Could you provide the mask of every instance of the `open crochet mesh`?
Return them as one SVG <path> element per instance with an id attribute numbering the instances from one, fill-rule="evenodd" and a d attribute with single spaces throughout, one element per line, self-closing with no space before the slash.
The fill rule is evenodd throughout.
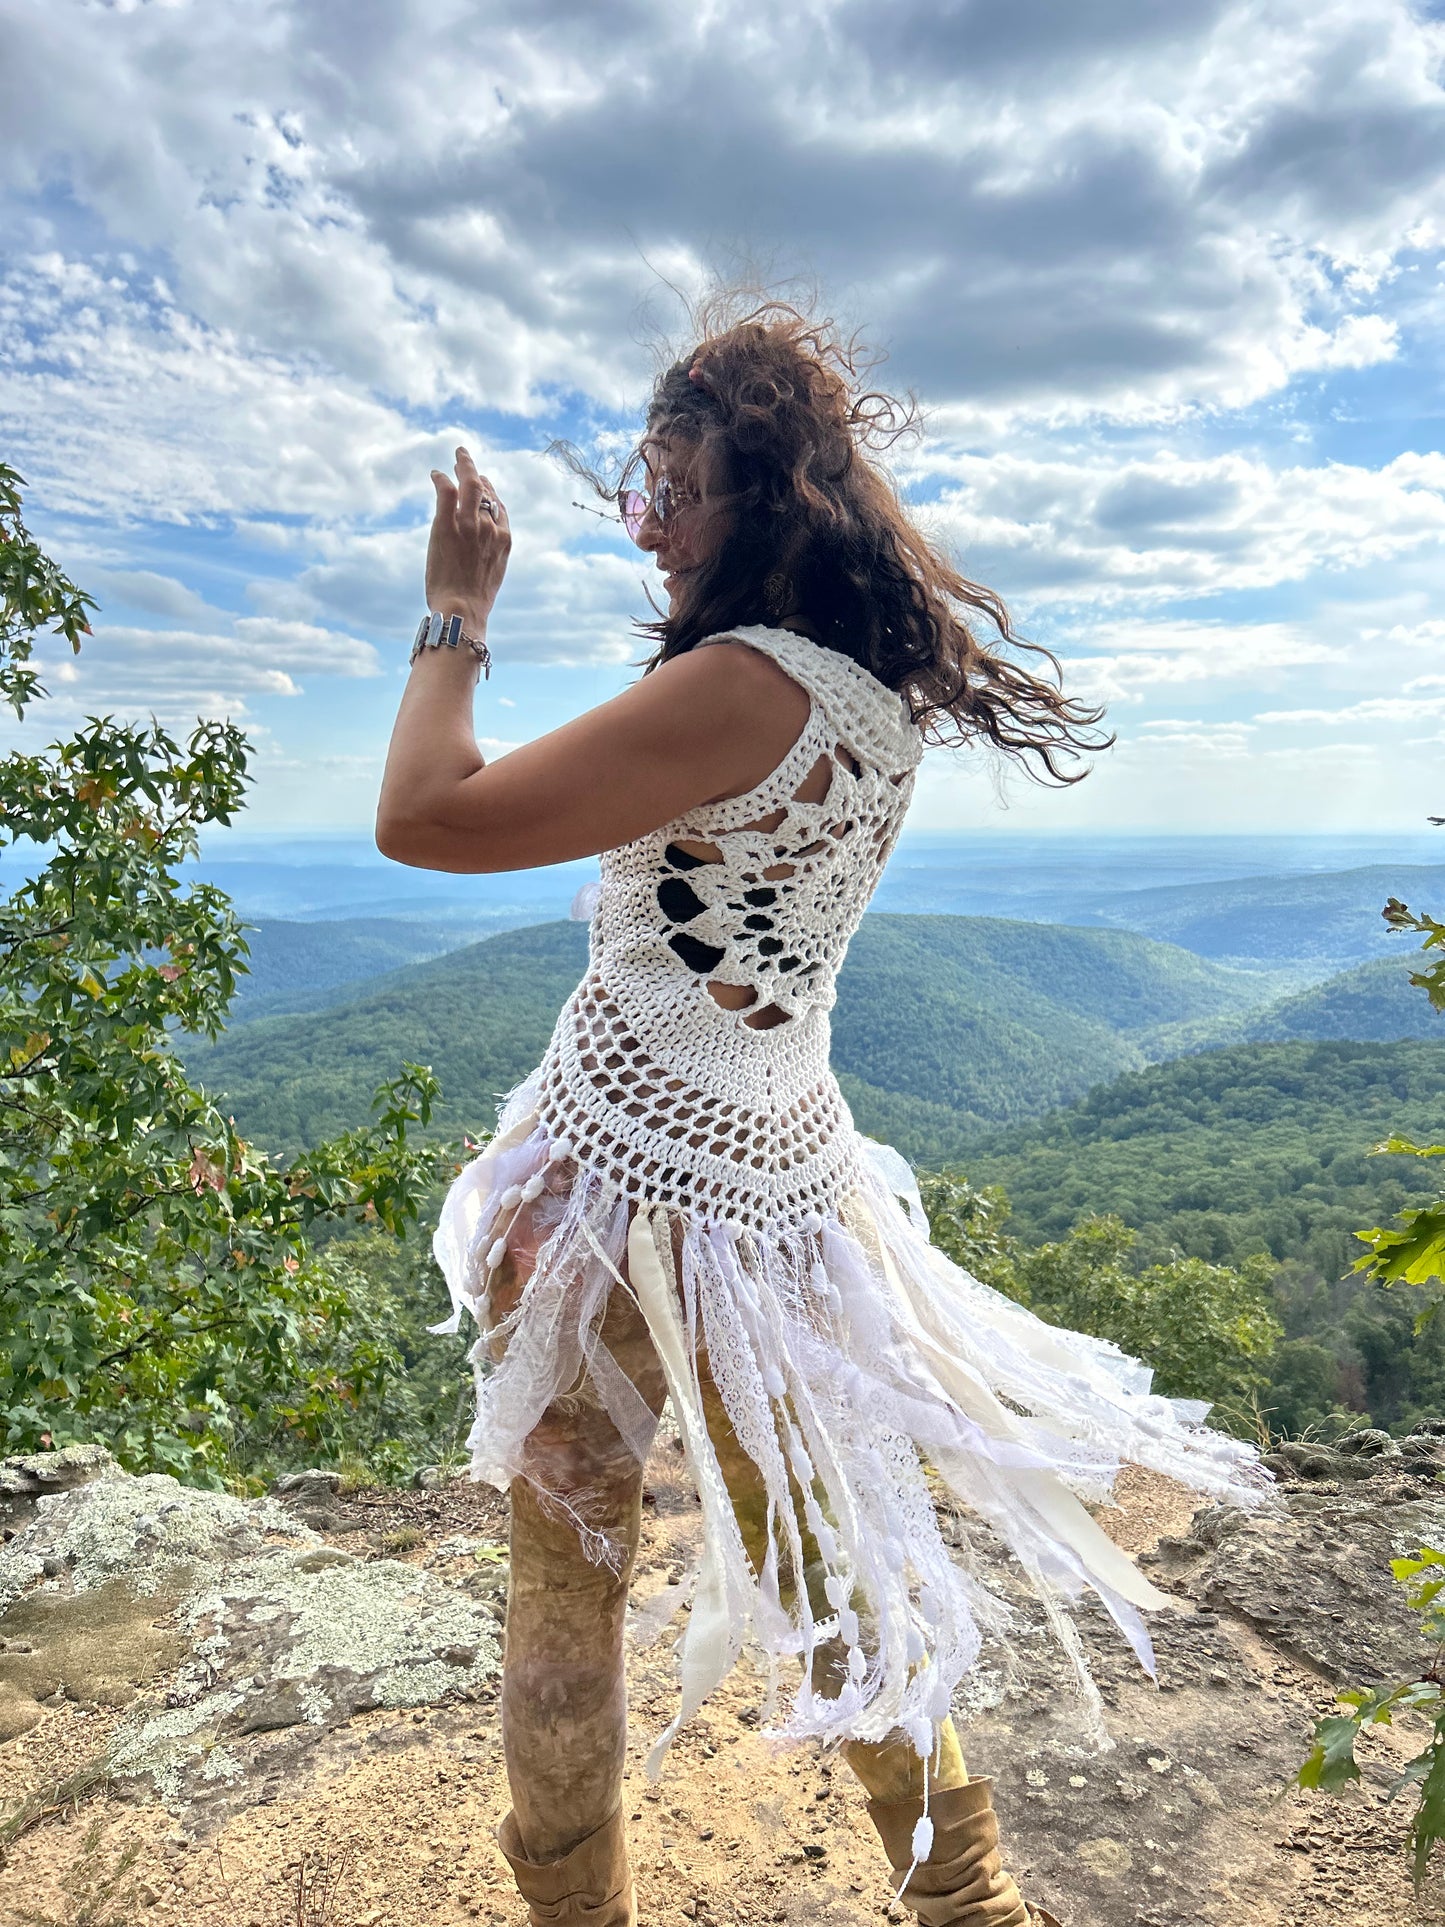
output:
<path id="1" fill-rule="evenodd" d="M 563 1011 L 542 1067 L 542 1117 L 556 1139 L 628 1194 L 759 1229 L 830 1210 L 846 1191 L 857 1167 L 850 1116 L 829 1066 L 829 1020 L 840 964 L 904 820 L 922 745 L 904 701 L 851 661 L 786 631 L 744 627 L 735 638 L 775 659 L 810 695 L 809 717 L 791 750 L 773 773 L 747 794 L 698 809 L 604 856 L 587 976 Z M 816 802 L 798 792 L 827 784 Z"/>

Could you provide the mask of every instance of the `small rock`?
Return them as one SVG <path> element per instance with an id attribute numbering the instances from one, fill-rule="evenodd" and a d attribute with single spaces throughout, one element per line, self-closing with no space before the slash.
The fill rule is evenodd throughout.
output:
<path id="1" fill-rule="evenodd" d="M 73 1489 L 118 1469 L 112 1455 L 101 1445 L 74 1445 L 57 1451 L 11 1456 L 0 1460 L 0 1502 L 36 1498 L 49 1493 Z"/>
<path id="2" fill-rule="evenodd" d="M 1379 1457 L 1395 1456 L 1399 1449 L 1393 1437 L 1381 1428 L 1362 1427 L 1346 1434 L 1339 1439 L 1335 1448 L 1340 1454 Z"/>
<path id="3" fill-rule="evenodd" d="M 297 1501 L 328 1501 L 334 1499 L 339 1491 L 341 1476 L 338 1471 L 328 1468 L 312 1468 L 282 1475 L 272 1482 L 271 1490 L 274 1495 Z"/>

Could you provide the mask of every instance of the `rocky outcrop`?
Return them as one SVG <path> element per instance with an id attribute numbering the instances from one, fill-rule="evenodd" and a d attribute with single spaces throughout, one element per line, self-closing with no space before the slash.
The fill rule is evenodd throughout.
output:
<path id="1" fill-rule="evenodd" d="M 1264 1457 L 1266 1465 L 1287 1483 L 1350 1483 L 1383 1475 L 1433 1481 L 1445 1463 L 1445 1421 L 1423 1421 L 1412 1433 L 1400 1441 L 1382 1429 L 1362 1427 L 1348 1433 L 1334 1443 L 1289 1440 Z"/>
<path id="2" fill-rule="evenodd" d="M 1391 1559 L 1426 1544 L 1445 1546 L 1445 1438 L 1433 1430 L 1399 1442 L 1371 1432 L 1297 1459 L 1293 1447 L 1275 1458 L 1279 1487 L 1272 1503 L 1253 1511 L 1207 1506 L 1139 1556 L 1154 1582 L 1178 1599 L 1179 1611 L 1152 1618 L 1158 1685 L 1148 1683 L 1097 1607 L 1081 1615 L 1091 1669 L 1100 1686 L 1114 1750 L 1086 1756 L 1079 1747 L 1080 1709 L 1069 1678 L 1048 1653 L 1052 1682 L 1036 1673 L 1024 1691 L 1004 1694 L 972 1721 L 968 1752 L 999 1777 L 998 1803 L 1042 1898 L 1063 1916 L 1091 1927 L 1321 1927 L 1336 1920 L 1360 1927 L 1440 1918 L 1445 1882 L 1416 1904 L 1404 1876 L 1404 1806 L 1385 1802 L 1403 1756 L 1423 1743 L 1402 1728 L 1364 1746 L 1365 1782 L 1346 1799 L 1284 1795 L 1318 1715 L 1331 1710 L 1336 1686 L 1416 1676 L 1431 1657 L 1388 1567 Z"/>
<path id="3" fill-rule="evenodd" d="M 362 1558 L 329 1543 L 276 1497 L 254 1501 L 188 1488 L 161 1474 L 135 1478 L 92 1456 L 86 1481 L 37 1500 L 32 1515 L 0 1552 L 0 1735 L 9 1739 L 37 1724 L 44 1704 L 62 1701 L 134 1708 L 111 1737 L 106 1770 L 115 1784 L 144 1782 L 177 1813 L 219 1815 L 247 1799 L 248 1740 L 293 1729 L 296 1752 L 364 1710 L 490 1697 L 500 1661 L 494 1595 L 467 1591 L 396 1559 Z M 285 1492 L 309 1503 L 315 1493 L 305 1482 L 284 1481 Z M 452 1541 L 446 1555 L 460 1562 L 475 1550 L 468 1541 Z M 274 1744 L 268 1751 L 269 1772 L 285 1765 Z M 140 1690 L 165 1678 L 160 1701 Z"/>
<path id="4" fill-rule="evenodd" d="M 516 1917 L 509 1879 L 489 1840 L 508 1798 L 497 1739 L 496 1682 L 507 1576 L 503 1501 L 463 1480 L 402 1494 L 350 1493 L 325 1469 L 294 1475 L 263 1500 L 192 1491 L 164 1478 L 129 1478 L 92 1453 L 46 1484 L 47 1467 L 15 1471 L 0 1580 L 0 1730 L 18 1734 L 0 1767 L 73 1719 L 102 1734 L 106 1781 L 128 1801 L 115 1840 L 150 1840 L 142 1900 L 149 1927 L 188 1927 L 217 1908 L 270 1923 L 275 1893 L 318 1866 L 352 1868 L 337 1923 L 391 1927 Z M 1130 1473 L 1100 1522 L 1136 1551 L 1177 1608 L 1152 1619 L 1158 1684 L 1147 1678 L 1101 1607 L 1083 1605 L 1078 1623 L 1111 1746 L 1090 1744 L 1091 1711 L 1031 1597 L 973 1519 L 945 1514 L 945 1532 L 1013 1603 L 1013 1671 L 990 1649 L 960 1716 L 971 1770 L 992 1775 L 1010 1857 L 1031 1893 L 1074 1927 L 1415 1927 L 1445 1917 L 1442 1882 L 1412 1897 L 1403 1847 L 1406 1802 L 1383 1799 L 1413 1736 L 1394 1728 L 1364 1748 L 1365 1781 L 1340 1801 L 1285 1790 L 1337 1685 L 1409 1674 L 1425 1657 L 1388 1560 L 1445 1536 L 1445 1435 L 1423 1431 L 1407 1441 L 1368 1435 L 1278 1458 L 1279 1491 L 1258 1511 L 1195 1506 L 1168 1482 Z M 629 1658 L 634 1737 L 627 1784 L 644 1919 L 857 1927 L 900 1915 L 852 1777 L 811 1750 L 775 1755 L 759 1732 L 764 1681 L 741 1666 L 677 1745 L 658 1788 L 641 1777 L 642 1753 L 676 1705 L 670 1639 L 651 1640 L 699 1546 L 699 1512 L 666 1427 L 649 1471 Z M 40 1829 L 17 1848 L 13 1875 L 34 1885 L 74 1847 Z"/>
<path id="5" fill-rule="evenodd" d="M 26 1502 L 87 1483 L 113 1467 L 111 1456 L 102 1446 L 78 1445 L 51 1452 L 0 1458 L 0 1526 L 6 1527 L 6 1538 L 11 1537 L 15 1522 Z"/>

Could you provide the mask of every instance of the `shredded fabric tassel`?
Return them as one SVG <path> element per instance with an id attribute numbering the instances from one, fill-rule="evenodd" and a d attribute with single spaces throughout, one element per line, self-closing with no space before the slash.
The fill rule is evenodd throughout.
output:
<path id="1" fill-rule="evenodd" d="M 900 1900 L 918 1867 L 929 1858 L 934 1840 L 934 1823 L 929 1813 L 931 1744 L 930 1749 L 923 1753 L 923 1811 L 914 1828 L 911 1839 L 912 1861 L 894 1895 L 894 1900 Z"/>
<path id="2" fill-rule="evenodd" d="M 493 1141 L 452 1186 L 434 1244 L 456 1308 L 477 1320 L 489 1349 L 474 1348 L 479 1409 L 470 1437 L 473 1476 L 503 1489 L 525 1466 L 528 1435 L 583 1372 L 640 1463 L 651 1441 L 654 1416 L 599 1335 L 612 1292 L 629 1289 L 646 1317 L 703 1512 L 702 1563 L 691 1585 L 691 1616 L 677 1645 L 682 1703 L 646 1760 L 654 1779 L 672 1738 L 751 1643 L 769 1667 L 768 1741 L 882 1741 L 902 1728 L 931 1757 L 939 1724 L 988 1645 L 990 1669 L 1015 1682 L 1027 1676 L 1015 1612 L 989 1585 L 973 1548 L 944 1542 L 926 1462 L 958 1501 L 954 1521 L 981 1521 L 1016 1559 L 1077 1679 L 1080 1740 L 1103 1750 L 1111 1744 L 1070 1609 L 1092 1589 L 1147 1669 L 1153 1660 L 1143 1614 L 1177 1602 L 1157 1591 L 1090 1517 L 1125 1460 L 1153 1467 L 1204 1493 L 1243 1506 L 1266 1500 L 1272 1483 L 1248 1445 L 1202 1426 L 1199 1405 L 1152 1394 L 1148 1369 L 1106 1342 L 1051 1326 L 949 1262 L 907 1207 L 900 1172 L 865 1155 L 839 1210 L 765 1230 L 633 1201 L 590 1166 L 573 1166 L 539 1120 L 536 1076 L 511 1095 Z M 730 1424 L 765 1496 L 773 1553 L 753 1570 L 703 1412 L 698 1359 L 701 1352 Z M 491 1326 L 486 1283 L 522 1200 L 527 1200 L 535 1261 L 516 1306 Z M 816 1621 L 804 1587 L 783 1607 L 780 1569 L 803 1570 L 805 1529 L 818 1551 L 829 1618 Z M 813 1655 L 832 1636 L 848 1648 L 842 1689 L 831 1696 L 816 1689 Z M 791 1704 L 772 1706 L 784 1660 L 801 1667 Z M 925 1805 L 914 1860 L 931 1851 L 933 1823 Z M 565 1498 L 584 1529 L 588 1494 L 570 1488 Z"/>

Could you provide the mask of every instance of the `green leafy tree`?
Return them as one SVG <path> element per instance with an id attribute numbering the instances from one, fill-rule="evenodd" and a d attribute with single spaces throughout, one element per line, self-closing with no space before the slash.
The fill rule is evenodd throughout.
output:
<path id="1" fill-rule="evenodd" d="M 1118 1217 L 1086 1217 L 1062 1240 L 1018 1254 L 1016 1272 L 1035 1310 L 1050 1321 L 1107 1338 L 1154 1368 L 1156 1389 L 1168 1395 L 1204 1398 L 1221 1408 L 1220 1418 L 1253 1429 L 1253 1420 L 1244 1416 L 1267 1383 L 1266 1365 L 1283 1331 L 1269 1304 L 1273 1264 L 1268 1257 L 1250 1257 L 1235 1267 L 1181 1255 L 1137 1269 L 1131 1262 L 1138 1235 Z"/>
<path id="2" fill-rule="evenodd" d="M 1444 1195 L 1432 1203 L 1403 1211 L 1395 1227 L 1375 1227 L 1357 1234 L 1369 1249 L 1355 1267 L 1387 1284 L 1425 1285 L 1445 1278 L 1445 1199 Z M 1411 975 L 1411 982 L 1425 990 L 1434 1009 L 1445 1012 L 1445 925 L 1427 914 L 1416 915 L 1397 899 L 1390 898 L 1382 914 L 1393 929 L 1413 931 L 1423 936 L 1422 949 L 1432 960 Z M 1401 1154 L 1421 1159 L 1445 1158 L 1445 1144 L 1418 1144 L 1405 1137 L 1392 1136 L 1376 1147 L 1376 1154 Z M 1416 1327 L 1422 1329 L 1440 1315 L 1440 1299 L 1421 1311 Z"/>
<path id="3" fill-rule="evenodd" d="M 1275 1436 L 1297 1438 L 1303 1433 L 1360 1422 L 1357 1416 L 1340 1407 L 1341 1364 L 1336 1354 L 1313 1337 L 1286 1338 L 1269 1357 L 1269 1382 L 1260 1397 L 1261 1408 Z"/>
<path id="4" fill-rule="evenodd" d="M 359 1316 L 344 1240 L 318 1247 L 318 1232 L 363 1222 L 401 1233 L 447 1158 L 422 1136 L 438 1092 L 430 1072 L 411 1064 L 378 1092 L 374 1119 L 280 1166 L 249 1147 L 204 1091 L 190 1083 L 171 1045 L 177 1034 L 218 1035 L 247 953 L 240 926 L 222 892 L 179 879 L 205 825 L 230 823 L 246 792 L 247 743 L 231 725 L 202 721 L 183 744 L 161 727 L 93 717 L 70 739 L 0 759 L 0 847 L 31 846 L 32 874 L 0 906 L 0 1449 L 14 1452 L 98 1437 L 132 1470 L 164 1469 L 210 1484 L 279 1452 L 345 1449 L 359 1410 L 374 1404 L 404 1366 L 388 1330 Z M 0 693 L 20 718 L 44 692 L 30 663 L 36 634 L 52 629 L 79 649 L 93 605 L 44 554 L 21 520 L 22 478 L 0 463 Z"/>
<path id="5" fill-rule="evenodd" d="M 1412 1557 L 1392 1560 L 1391 1570 L 1420 1619 L 1423 1639 L 1434 1651 L 1418 1678 L 1365 1691 L 1352 1689 L 1336 1696 L 1348 1713 L 1328 1716 L 1316 1723 L 1313 1748 L 1295 1777 L 1301 1786 L 1334 1790 L 1361 1776 L 1354 1750 L 1361 1733 L 1372 1727 L 1390 1725 L 1398 1713 L 1416 1714 L 1431 1722 L 1431 1739 L 1407 1764 L 1388 1792 L 1391 1799 L 1407 1786 L 1418 1789 L 1409 1837 L 1416 1888 L 1423 1884 L 1432 1854 L 1445 1838 L 1445 1550 L 1425 1546 Z M 1356 1267 L 1388 1284 L 1426 1285 L 1445 1277 L 1445 1200 L 1401 1213 L 1400 1229 L 1373 1229 L 1359 1234 L 1369 1249 Z M 1382 914 L 1393 927 L 1422 933 L 1425 952 L 1445 950 L 1445 926 L 1428 916 L 1415 916 L 1393 897 Z M 1412 982 L 1425 989 L 1434 1008 L 1445 1010 L 1445 955 L 1412 976 Z M 1445 1157 L 1445 1145 L 1418 1146 L 1402 1138 L 1390 1138 L 1378 1148 L 1381 1153 L 1403 1152 L 1424 1158 Z M 1417 1332 L 1436 1321 L 1442 1302 L 1437 1296 L 1415 1319 Z"/>
<path id="6" fill-rule="evenodd" d="M 1417 1679 L 1366 1691 L 1351 1690 L 1340 1693 L 1336 1702 L 1350 1709 L 1346 1714 L 1323 1717 L 1315 1726 L 1312 1750 L 1294 1777 L 1301 1787 L 1334 1790 L 1362 1777 L 1354 1752 L 1360 1735 L 1369 1728 L 1390 1725 L 1399 1713 L 1417 1714 L 1432 1722 L 1431 1737 L 1390 1786 L 1389 1799 L 1407 1787 L 1417 1788 L 1417 1803 L 1409 1831 L 1413 1875 L 1417 1888 L 1424 1882 L 1432 1853 L 1445 1838 L 1445 1550 L 1428 1547 L 1391 1562 L 1392 1574 L 1405 1589 L 1409 1606 L 1420 1615 L 1422 1637 L 1433 1649 L 1433 1657 Z"/>
<path id="7" fill-rule="evenodd" d="M 920 1188 L 935 1244 L 962 1267 L 1055 1324 L 1109 1339 L 1154 1368 L 1156 1388 L 1169 1395 L 1204 1398 L 1220 1408 L 1218 1421 L 1255 1430 L 1254 1403 L 1268 1383 L 1266 1366 L 1283 1332 L 1269 1302 L 1274 1263 L 1262 1256 L 1233 1267 L 1179 1255 L 1147 1266 L 1137 1263 L 1138 1234 L 1116 1216 L 1086 1216 L 1059 1240 L 1028 1248 L 1007 1234 L 1008 1199 L 998 1187 L 977 1188 L 956 1171 L 921 1175 Z"/>
<path id="8" fill-rule="evenodd" d="M 1006 1193 L 998 1186 L 975 1187 L 960 1172 L 919 1172 L 920 1195 L 931 1227 L 931 1241 L 955 1263 L 984 1283 L 993 1284 L 1021 1302 L 1027 1302 L 1024 1288 L 1018 1280 L 1013 1261 L 1015 1243 L 1005 1230 L 1011 1211 Z"/>

